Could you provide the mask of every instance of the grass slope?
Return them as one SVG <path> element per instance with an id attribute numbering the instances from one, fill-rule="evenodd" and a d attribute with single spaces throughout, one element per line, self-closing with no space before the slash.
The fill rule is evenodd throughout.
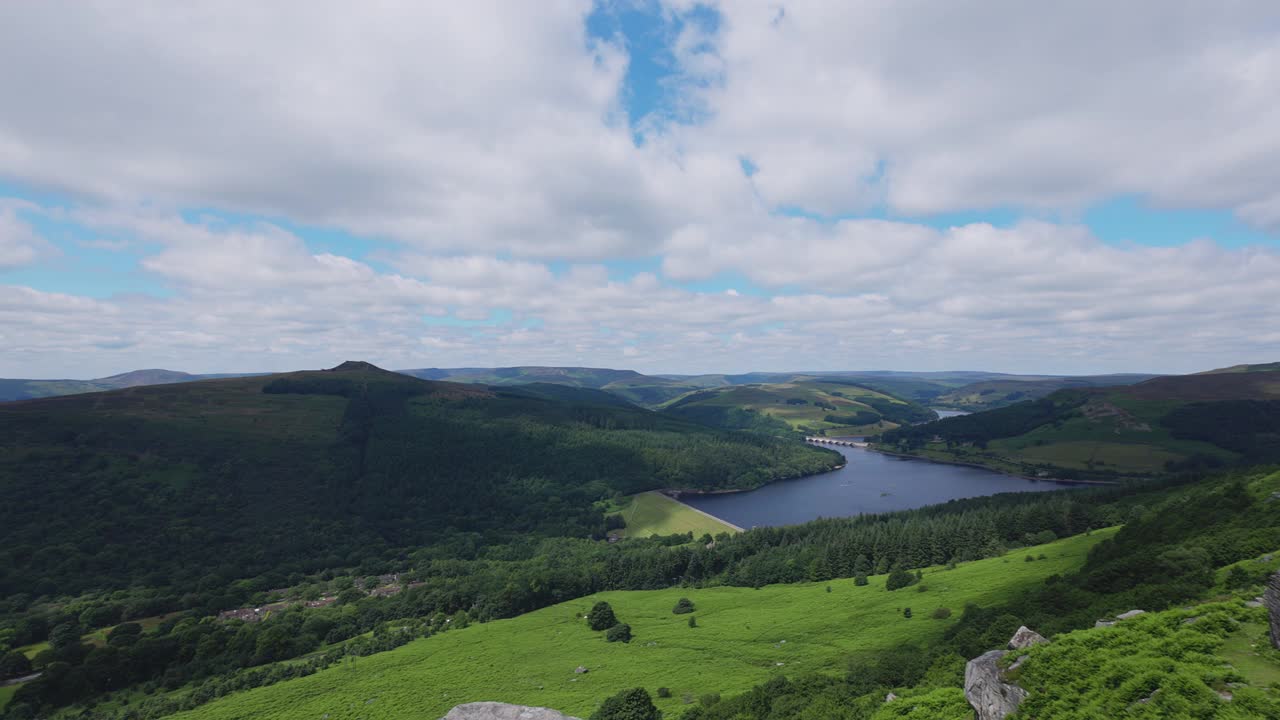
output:
<path id="1" fill-rule="evenodd" d="M 726 532 L 742 532 L 739 528 L 656 492 L 647 492 L 632 496 L 620 511 L 626 523 L 625 535 L 631 537 L 648 537 L 654 535 L 667 535 L 692 532 L 695 538 L 705 534 L 715 535 Z"/>
<path id="2" fill-rule="evenodd" d="M 933 403 L 940 406 L 975 412 L 1003 407 L 1021 401 L 1041 398 L 1059 390 L 1071 388 L 1098 387 L 1129 385 L 1156 377 L 1148 374 L 1117 374 L 1115 375 L 1052 377 L 1044 378 L 1019 376 L 981 381 L 950 390 L 935 397 Z"/>
<path id="3" fill-rule="evenodd" d="M 769 421 L 779 430 L 834 435 L 876 433 L 897 427 L 908 414 L 925 420 L 936 416 L 925 408 L 893 396 L 860 385 L 827 381 L 798 381 L 780 383 L 741 385 L 699 390 L 663 405 L 663 413 L 722 427 L 749 427 L 753 429 L 768 429 Z"/>
<path id="4" fill-rule="evenodd" d="M 1081 566 L 1090 547 L 1113 533 L 1106 530 L 955 567 L 926 570 L 921 593 L 917 586 L 886 593 L 883 576 L 872 577 L 869 586 L 855 587 L 853 580 L 746 588 L 679 589 L 600 593 L 514 618 L 449 632 L 303 678 L 237 694 L 173 717 L 195 720 L 322 718 L 333 720 L 442 716 L 451 706 L 469 701 L 492 700 L 552 707 L 584 718 L 606 697 L 626 687 L 670 687 L 674 697 L 656 701 L 672 717 L 682 709 L 685 697 L 710 692 L 739 692 L 780 673 L 840 672 L 849 653 L 937 641 L 967 602 L 993 603 L 1010 594 Z M 599 599 L 609 601 L 621 621 L 631 624 L 635 638 L 630 644 L 606 643 L 602 634 L 590 631 L 581 618 Z M 688 616 L 670 613 L 678 598 L 689 597 L 696 605 L 697 628 L 688 628 Z M 957 610 L 950 620 L 931 620 L 930 613 L 940 606 Z M 1048 556 L 1042 561 L 1024 562 L 1027 553 Z M 902 609 L 912 606 L 915 616 L 905 620 Z M 585 675 L 573 672 L 581 664 L 590 670 Z"/>

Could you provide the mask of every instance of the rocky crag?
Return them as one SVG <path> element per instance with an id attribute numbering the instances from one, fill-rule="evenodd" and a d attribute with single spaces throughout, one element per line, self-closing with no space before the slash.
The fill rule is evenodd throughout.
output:
<path id="1" fill-rule="evenodd" d="M 966 698 L 975 711 L 977 720 L 1001 720 L 1014 713 L 1028 694 L 1023 688 L 1005 681 L 1004 671 L 1000 666 L 1000 661 L 1012 650 L 1024 649 L 1040 643 L 1048 642 L 1044 637 L 1022 625 L 1008 643 L 1008 650 L 993 650 L 969 661 L 966 667 L 964 689 Z"/>
<path id="2" fill-rule="evenodd" d="M 477 702 L 455 706 L 442 720 L 580 720 L 547 708 L 523 706 L 496 702 Z"/>

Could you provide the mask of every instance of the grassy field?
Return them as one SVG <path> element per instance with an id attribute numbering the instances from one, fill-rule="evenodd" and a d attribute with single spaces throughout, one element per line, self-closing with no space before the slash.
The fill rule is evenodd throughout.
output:
<path id="1" fill-rule="evenodd" d="M 627 524 L 624 534 L 631 537 L 642 537 L 692 532 L 696 538 L 704 534 L 715 535 L 726 532 L 741 532 L 740 528 L 715 518 L 657 492 L 647 492 L 632 496 L 621 512 Z"/>
<path id="2" fill-rule="evenodd" d="M 1107 530 L 960 566 L 926 570 L 923 585 L 887 593 L 883 576 L 872 577 L 869 586 L 856 587 L 852 580 L 749 588 L 678 589 L 605 593 L 553 606 L 521 617 L 478 625 L 414 642 L 397 650 L 354 660 L 309 677 L 237 694 L 174 717 L 203 720 L 310 718 L 347 719 L 436 718 L 458 703 L 491 700 L 553 707 L 585 718 L 605 697 L 627 687 L 670 688 L 674 697 L 656 701 L 672 717 L 687 699 L 709 692 L 739 693 L 777 673 L 840 672 L 849 653 L 936 641 L 968 601 L 990 605 L 1021 589 L 1080 566 L 1092 544 L 1112 534 Z M 635 637 L 630 644 L 606 643 L 602 633 L 589 631 L 582 618 L 594 602 L 609 600 L 620 620 L 631 625 Z M 688 627 L 688 616 L 670 613 L 678 598 L 689 597 L 696 605 L 697 628 Z M 935 620 L 929 616 L 939 606 L 955 610 L 950 620 Z M 1024 562 L 1026 554 L 1047 555 L 1045 560 Z M 913 607 L 914 618 L 903 618 L 904 607 Z M 590 671 L 582 675 L 573 672 L 580 664 Z"/>

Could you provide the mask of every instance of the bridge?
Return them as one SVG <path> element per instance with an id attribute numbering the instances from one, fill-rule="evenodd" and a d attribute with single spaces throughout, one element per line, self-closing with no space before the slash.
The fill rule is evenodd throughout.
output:
<path id="1" fill-rule="evenodd" d="M 834 445 L 854 447 L 860 447 L 864 448 L 868 446 L 868 443 L 864 441 L 842 440 L 815 436 L 806 436 L 805 441 L 810 443 Z"/>

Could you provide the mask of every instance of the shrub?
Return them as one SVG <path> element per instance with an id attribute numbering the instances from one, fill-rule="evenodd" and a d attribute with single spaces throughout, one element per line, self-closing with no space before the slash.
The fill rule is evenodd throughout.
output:
<path id="1" fill-rule="evenodd" d="M 618 621 L 609 603 L 601 601 L 595 604 L 588 615 L 588 623 L 590 628 L 595 631 L 599 631 L 606 630 L 618 624 Z"/>
<path id="2" fill-rule="evenodd" d="M 1254 584 L 1256 580 L 1250 573 L 1243 568 L 1237 565 L 1232 567 L 1228 572 L 1225 579 L 1225 583 L 1228 588 L 1244 588 Z"/>
<path id="3" fill-rule="evenodd" d="M 1025 558 L 1025 562 L 1033 562 L 1035 559 L 1032 555 L 1028 554 Z"/>
<path id="4" fill-rule="evenodd" d="M 932 614 L 933 619 L 946 619 L 950 617 L 952 613 L 951 609 L 946 607 L 938 607 Z"/>
<path id="5" fill-rule="evenodd" d="M 912 611 L 910 607 L 906 607 L 908 608 L 904 608 L 903 613 L 904 618 L 908 618 L 908 619 L 912 617 Z"/>
<path id="6" fill-rule="evenodd" d="M 670 698 L 672 695 L 670 689 L 666 687 L 659 687 L 657 691 L 657 696 L 660 698 Z"/>
<path id="7" fill-rule="evenodd" d="M 886 590 L 893 591 L 911 585 L 915 581 L 915 577 L 909 572 L 901 568 L 895 568 L 889 575 L 886 581 Z"/>
<path id="8" fill-rule="evenodd" d="M 860 573 L 855 576 L 854 581 L 855 586 L 864 586 L 868 585 L 869 581 L 867 575 L 864 573 Z"/>
<path id="9" fill-rule="evenodd" d="M 675 614 L 686 614 L 694 612 L 695 608 L 694 604 L 687 598 L 681 597 L 675 605 L 672 611 Z"/>
<path id="10" fill-rule="evenodd" d="M 928 591 L 929 587 L 926 585 L 922 584 L 918 586 L 917 591 L 922 593 Z"/>
<path id="11" fill-rule="evenodd" d="M 590 716 L 589 720 L 661 720 L 661 712 L 653 705 L 652 698 L 644 688 L 634 688 L 629 690 L 625 690 L 605 700 L 598 710 Z"/>
<path id="12" fill-rule="evenodd" d="M 696 616 L 690 616 L 688 622 L 688 626 L 691 628 L 697 628 Z"/>
<path id="13" fill-rule="evenodd" d="M 720 693 L 707 693 L 709 694 L 704 694 L 699 697 L 699 703 L 705 707 L 710 707 L 719 703 L 721 699 Z"/>
<path id="14" fill-rule="evenodd" d="M 608 629 L 606 636 L 607 642 L 618 642 L 629 643 L 632 638 L 630 625 L 619 623 Z"/>

